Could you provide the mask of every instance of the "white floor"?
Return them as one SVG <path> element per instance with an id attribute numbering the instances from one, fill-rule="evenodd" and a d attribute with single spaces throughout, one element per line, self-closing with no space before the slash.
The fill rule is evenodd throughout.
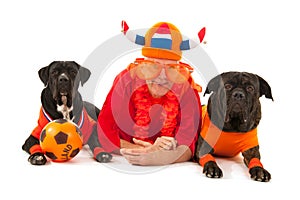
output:
<path id="1" fill-rule="evenodd" d="M 123 157 L 116 155 L 115 154 L 111 163 L 103 164 L 97 163 L 91 158 L 91 154 L 86 146 L 75 158 L 68 162 L 62 163 L 57 163 L 49 162 L 44 166 L 32 166 L 26 160 L 28 156 L 25 152 L 22 152 L 20 146 L 15 146 L 14 154 L 2 164 L 1 178 L 2 186 L 0 196 L 14 198 L 20 197 L 38 199 L 79 199 L 88 198 L 137 199 L 196 199 L 206 198 L 217 199 L 222 198 L 229 199 L 251 199 L 256 198 L 260 199 L 274 197 L 293 199 L 298 199 L 296 184 L 290 181 L 297 181 L 290 178 L 292 175 L 286 171 L 282 173 L 283 166 L 278 163 L 276 156 L 270 156 L 266 159 L 262 159 L 265 166 L 272 174 L 272 180 L 268 183 L 263 183 L 252 181 L 249 177 L 247 170 L 242 161 L 241 155 L 231 159 L 219 158 L 216 159 L 224 173 L 224 177 L 220 179 L 209 179 L 202 174 L 202 169 L 198 164 L 190 162 L 157 167 L 146 167 L 129 165 Z M 297 178 L 297 174 L 293 177 Z"/>

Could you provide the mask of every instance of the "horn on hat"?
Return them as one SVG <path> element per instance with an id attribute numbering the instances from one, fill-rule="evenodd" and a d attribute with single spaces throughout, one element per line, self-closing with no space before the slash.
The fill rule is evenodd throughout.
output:
<path id="1" fill-rule="evenodd" d="M 126 21 L 124 20 L 123 19 L 121 25 L 123 34 L 131 41 L 139 45 L 145 45 L 145 37 L 137 34 L 129 30 L 129 27 Z M 180 49 L 181 50 L 188 50 L 192 49 L 198 45 L 199 44 L 195 41 L 191 40 L 188 39 L 181 42 Z M 203 40 L 206 32 L 206 28 L 204 26 L 198 33 L 198 37 L 200 41 L 201 44 Z"/>
<path id="2" fill-rule="evenodd" d="M 180 50 L 189 50 L 194 48 L 199 44 L 196 41 L 192 40 L 188 40 L 190 39 L 182 41 L 181 45 L 180 46 Z M 206 29 L 204 26 L 198 33 L 198 37 L 200 41 L 201 44 L 203 40 L 205 35 Z"/>
<path id="3" fill-rule="evenodd" d="M 137 34 L 129 30 L 129 27 L 126 21 L 122 20 L 121 27 L 122 25 L 122 30 L 121 30 L 126 37 L 131 41 L 139 45 L 145 45 L 145 37 Z"/>

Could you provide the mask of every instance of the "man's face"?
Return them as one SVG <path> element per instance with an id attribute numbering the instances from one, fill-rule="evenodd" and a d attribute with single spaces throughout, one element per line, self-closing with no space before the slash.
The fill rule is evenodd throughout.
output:
<path id="1" fill-rule="evenodd" d="M 172 88 L 173 84 L 167 77 L 164 68 L 162 68 L 161 72 L 158 77 L 155 78 L 151 80 L 147 80 L 146 82 L 149 90 L 152 96 L 158 98 L 163 96 Z M 147 59 L 161 64 L 173 64 L 177 62 L 173 60 L 172 60 L 150 58 Z"/>

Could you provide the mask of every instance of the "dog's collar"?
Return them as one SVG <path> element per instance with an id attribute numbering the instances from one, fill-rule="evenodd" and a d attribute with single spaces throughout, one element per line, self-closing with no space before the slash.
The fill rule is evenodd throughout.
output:
<path id="1" fill-rule="evenodd" d="M 84 119 L 85 121 L 84 116 L 84 107 L 81 113 L 80 119 L 77 124 L 80 129 L 81 129 L 84 123 Z M 42 111 L 44 116 L 48 121 L 49 122 L 53 121 L 52 117 L 47 113 L 43 107 L 42 106 Z"/>

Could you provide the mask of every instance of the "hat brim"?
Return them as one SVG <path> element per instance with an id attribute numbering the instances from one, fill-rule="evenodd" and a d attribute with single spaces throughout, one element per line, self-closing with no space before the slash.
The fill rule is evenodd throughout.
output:
<path id="1" fill-rule="evenodd" d="M 171 50 L 165 49 L 156 48 L 150 47 L 143 47 L 142 50 L 142 55 L 146 57 L 156 58 L 163 59 L 175 60 L 177 61 L 181 59 L 181 52 L 179 53 L 177 53 Z"/>

